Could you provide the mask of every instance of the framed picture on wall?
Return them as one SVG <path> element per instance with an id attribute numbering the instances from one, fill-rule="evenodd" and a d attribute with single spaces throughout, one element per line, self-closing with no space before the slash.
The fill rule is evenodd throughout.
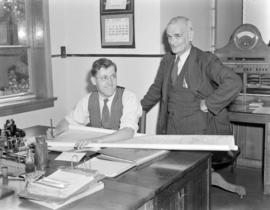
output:
<path id="1" fill-rule="evenodd" d="M 100 0 L 100 12 L 101 16 L 103 14 L 122 13 L 134 13 L 134 0 Z"/>
<path id="2" fill-rule="evenodd" d="M 133 48 L 135 47 L 134 26 L 134 18 L 133 14 L 111 14 L 109 15 L 101 15 L 101 42 L 102 48 Z"/>

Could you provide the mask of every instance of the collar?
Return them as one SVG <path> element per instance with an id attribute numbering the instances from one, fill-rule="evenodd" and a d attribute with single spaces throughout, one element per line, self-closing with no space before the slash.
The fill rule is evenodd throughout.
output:
<path id="1" fill-rule="evenodd" d="M 186 63 L 185 62 L 190 53 L 191 49 L 191 46 L 189 49 L 185 51 L 181 56 L 180 54 L 180 59 L 182 63 Z M 177 57 L 177 56 L 176 55 L 176 57 Z"/>
<path id="2" fill-rule="evenodd" d="M 99 100 L 103 102 L 105 98 L 106 99 L 107 98 L 108 100 L 108 102 L 113 100 L 114 97 L 116 93 L 116 91 L 112 96 L 108 97 L 106 97 L 102 96 L 99 92 L 98 94 L 99 96 Z"/>

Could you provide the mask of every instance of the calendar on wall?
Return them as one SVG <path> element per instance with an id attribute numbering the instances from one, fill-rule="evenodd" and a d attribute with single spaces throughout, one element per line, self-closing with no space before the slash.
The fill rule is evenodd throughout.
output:
<path id="1" fill-rule="evenodd" d="M 101 42 L 102 48 L 133 48 L 135 47 L 134 24 L 134 0 L 100 0 L 100 5 L 101 37 Z"/>

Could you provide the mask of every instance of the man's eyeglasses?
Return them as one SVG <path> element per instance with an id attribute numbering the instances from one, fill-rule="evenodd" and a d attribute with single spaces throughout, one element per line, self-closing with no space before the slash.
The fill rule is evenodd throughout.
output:
<path id="1" fill-rule="evenodd" d="M 95 77 L 97 78 L 103 82 L 108 81 L 114 80 L 112 81 L 116 80 L 117 77 L 116 74 L 114 74 L 109 76 L 105 75 L 101 77 Z"/>
<path id="2" fill-rule="evenodd" d="M 170 41 L 175 40 L 179 40 L 183 38 L 184 36 L 183 32 L 182 34 L 168 35 L 167 33 L 167 39 Z"/>

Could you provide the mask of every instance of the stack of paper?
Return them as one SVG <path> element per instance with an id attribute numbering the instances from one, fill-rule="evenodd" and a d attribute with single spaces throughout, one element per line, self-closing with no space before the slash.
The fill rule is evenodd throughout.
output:
<path id="1" fill-rule="evenodd" d="M 98 191 L 103 189 L 104 187 L 104 183 L 102 182 L 98 182 L 89 187 L 89 189 L 79 194 L 77 194 L 73 196 L 69 199 L 61 203 L 62 202 L 48 202 L 37 200 L 33 200 L 31 201 L 40 205 L 45 206 L 47 207 L 55 210 L 59 208 L 67 205 L 75 201 L 85 197 L 94 193 Z"/>
<path id="2" fill-rule="evenodd" d="M 85 162 L 77 166 L 79 168 L 90 169 L 98 171 L 98 173 L 103 175 L 107 177 L 115 177 L 137 166 L 145 163 L 152 160 L 163 156 L 169 152 L 166 150 L 154 150 L 132 149 L 123 149 L 110 148 L 104 149 L 99 150 L 100 155 Z"/>
<path id="3" fill-rule="evenodd" d="M 103 159 L 112 160 L 110 161 L 116 160 L 114 161 L 130 162 L 135 164 L 138 166 L 145 163 L 163 156 L 167 154 L 170 151 L 166 150 L 144 149 L 136 149 L 124 148 L 126 149 L 120 148 L 105 148 L 98 151 L 103 155 L 98 156 L 98 158 Z"/>
<path id="4" fill-rule="evenodd" d="M 36 202 L 47 207 L 55 209 L 74 201 L 99 190 L 104 187 L 103 183 L 98 180 L 93 176 L 86 173 L 82 171 L 62 170 L 60 169 L 55 172 L 49 176 L 29 184 L 27 188 L 23 191 L 19 193 L 19 196 L 30 199 L 31 201 Z"/>
<path id="5" fill-rule="evenodd" d="M 90 169 L 98 171 L 98 173 L 103 175 L 107 177 L 115 177 L 119 175 L 136 166 L 136 164 L 131 162 L 114 161 L 101 159 L 95 157 L 77 166 L 79 168 L 86 169 Z"/>

